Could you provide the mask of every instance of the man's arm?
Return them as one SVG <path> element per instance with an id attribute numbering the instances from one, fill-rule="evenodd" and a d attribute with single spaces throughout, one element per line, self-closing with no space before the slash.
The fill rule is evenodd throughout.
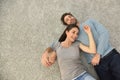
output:
<path id="1" fill-rule="evenodd" d="M 105 50 L 109 43 L 109 35 L 108 31 L 103 25 L 96 21 L 92 19 L 93 20 L 91 20 L 94 27 L 98 33 L 99 34 L 99 38 L 97 44 L 97 53 L 100 53 L 98 54 L 103 55 Z"/>
<path id="2" fill-rule="evenodd" d="M 49 46 L 51 47 L 46 48 L 42 55 L 41 59 L 41 63 L 45 66 L 48 67 L 52 65 L 49 61 L 48 56 L 48 52 L 51 50 L 55 50 L 56 44 L 58 41 L 58 40 L 54 42 Z"/>
<path id="3" fill-rule="evenodd" d="M 99 64 L 100 59 L 100 55 L 102 55 L 106 52 L 104 52 L 106 48 L 109 44 L 109 35 L 108 31 L 103 25 L 96 21 L 92 19 L 91 21 L 95 29 L 99 35 L 98 41 L 97 44 L 97 51 L 96 56 L 95 54 L 91 62 L 94 66 Z"/>
<path id="4" fill-rule="evenodd" d="M 51 66 L 52 65 L 49 61 L 48 56 L 48 52 L 53 49 L 50 47 L 48 47 L 43 53 L 41 58 L 41 62 L 42 64 L 43 65 L 47 67 Z"/>

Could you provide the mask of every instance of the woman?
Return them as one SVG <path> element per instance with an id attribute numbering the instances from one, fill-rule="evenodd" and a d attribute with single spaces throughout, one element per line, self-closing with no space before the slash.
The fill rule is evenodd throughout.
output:
<path id="1" fill-rule="evenodd" d="M 77 41 L 76 40 L 78 36 L 79 32 L 79 27 L 77 25 L 73 24 L 72 24 L 68 26 L 65 30 L 61 36 L 59 40 L 59 42 L 55 43 L 54 46 L 54 51 L 50 54 L 49 59 L 50 62 L 53 63 L 54 63 L 54 62 L 56 58 L 57 57 L 60 70 L 61 74 L 61 76 L 62 80 L 97 80 L 94 78 L 89 74 L 88 74 L 84 68 L 84 67 L 81 62 L 80 53 L 79 55 L 80 51 L 80 50 L 84 51 L 88 53 L 95 54 L 96 52 L 96 46 L 93 38 L 92 33 L 88 25 L 84 26 L 84 30 L 87 34 L 89 38 L 89 46 L 85 46 L 85 45 Z M 49 52 L 51 52 L 50 50 Z"/>

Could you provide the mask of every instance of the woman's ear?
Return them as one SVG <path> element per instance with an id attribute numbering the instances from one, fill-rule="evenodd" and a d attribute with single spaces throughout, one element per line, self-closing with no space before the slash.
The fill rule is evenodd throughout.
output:
<path id="1" fill-rule="evenodd" d="M 67 36 L 68 32 L 68 31 L 65 32 Z"/>

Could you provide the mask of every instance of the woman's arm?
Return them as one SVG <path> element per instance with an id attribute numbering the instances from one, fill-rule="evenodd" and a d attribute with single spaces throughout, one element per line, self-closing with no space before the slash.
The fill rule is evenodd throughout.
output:
<path id="1" fill-rule="evenodd" d="M 91 31 L 90 27 L 87 25 L 84 26 L 84 30 L 87 34 L 89 39 L 89 46 L 87 46 L 81 43 L 80 44 L 79 46 L 81 49 L 82 50 L 85 52 L 93 54 L 96 54 L 96 45 Z"/>

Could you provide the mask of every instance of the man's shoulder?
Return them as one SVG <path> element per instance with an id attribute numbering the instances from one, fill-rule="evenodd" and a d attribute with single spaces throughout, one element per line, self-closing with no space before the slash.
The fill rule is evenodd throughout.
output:
<path id="1" fill-rule="evenodd" d="M 90 18 L 86 20 L 85 23 L 97 21 L 95 19 L 91 18 Z"/>
<path id="2" fill-rule="evenodd" d="M 90 18 L 86 20 L 80 25 L 80 28 L 83 28 L 84 25 L 88 25 L 91 26 L 96 23 L 98 22 L 94 19 L 92 18 Z"/>
<path id="3" fill-rule="evenodd" d="M 84 25 L 90 25 L 95 22 L 95 19 L 91 18 L 90 18 L 86 20 L 80 25 L 81 27 L 79 28 L 83 28 Z"/>

